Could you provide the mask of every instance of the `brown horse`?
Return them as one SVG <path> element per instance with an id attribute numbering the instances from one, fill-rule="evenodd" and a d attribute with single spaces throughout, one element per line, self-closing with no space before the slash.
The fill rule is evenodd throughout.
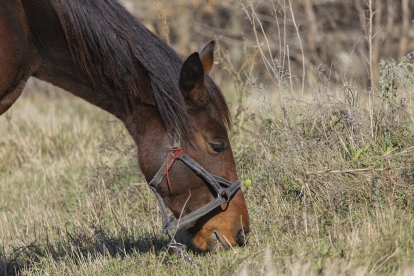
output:
<path id="1" fill-rule="evenodd" d="M 190 214 L 198 213 L 185 221 L 185 228 L 192 236 L 193 245 L 202 250 L 212 250 L 219 241 L 226 247 L 245 243 L 244 237 L 249 230 L 249 216 L 237 176 L 235 164 L 226 129 L 231 124 L 228 107 L 220 90 L 208 75 L 213 63 L 214 42 L 209 43 L 200 54 L 194 53 L 185 62 L 167 45 L 143 26 L 115 0 L 0 0 L 0 116 L 20 97 L 28 77 L 32 76 L 60 87 L 116 116 L 123 122 L 139 148 L 138 155 L 140 167 L 148 182 L 157 182 L 152 187 L 161 203 L 169 208 L 176 218 Z M 204 206 L 214 201 L 219 203 L 209 209 Z M 174 227 L 181 227 L 183 223 L 176 223 Z"/>

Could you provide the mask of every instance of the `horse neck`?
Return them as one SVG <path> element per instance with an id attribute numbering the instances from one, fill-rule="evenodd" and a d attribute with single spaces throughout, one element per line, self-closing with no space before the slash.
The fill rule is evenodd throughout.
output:
<path id="1" fill-rule="evenodd" d="M 39 67 L 33 72 L 33 76 L 62 88 L 71 93 L 103 109 L 124 121 L 133 113 L 135 108 L 141 102 L 151 105 L 155 105 L 155 100 L 152 91 L 150 81 L 144 69 L 140 63 L 136 62 L 138 69 L 139 75 L 133 77 L 137 84 L 138 92 L 133 97 L 126 91 L 119 91 L 110 85 L 93 78 L 81 69 L 79 65 L 72 57 L 61 29 L 57 18 L 52 16 L 45 16 L 41 21 L 38 15 L 42 13 L 36 13 L 36 9 L 28 9 L 27 16 L 32 32 L 34 42 L 40 61 Z M 53 26 L 49 28 L 46 26 Z"/>
<path id="2" fill-rule="evenodd" d="M 48 0 L 39 0 L 35 1 L 21 0 L 26 16 L 27 21 L 30 28 L 30 36 L 37 54 L 36 58 L 38 66 L 34 70 L 31 75 L 60 87 L 104 109 L 118 117 L 122 116 L 122 109 L 119 100 L 112 101 L 105 94 L 99 95 L 99 92 L 94 88 L 93 84 L 82 71 L 77 64 L 73 62 L 66 43 L 58 18 L 52 11 L 52 7 Z"/>
<path id="3" fill-rule="evenodd" d="M 138 145 L 145 135 L 147 126 L 156 125 L 158 129 L 163 129 L 156 106 L 150 80 L 144 67 L 136 60 L 135 65 L 138 73 L 134 78 L 137 88 L 137 93 L 127 93 L 130 91 L 119 91 L 109 84 L 98 80 L 82 70 L 79 64 L 75 61 L 70 52 L 58 18 L 55 13 L 51 12 L 53 8 L 48 0 L 39 0 L 35 1 L 21 0 L 26 13 L 26 17 L 30 28 L 32 40 L 37 53 L 37 58 L 40 60 L 39 65 L 31 75 L 62 88 L 71 93 L 107 111 L 123 121 L 129 131 Z"/>

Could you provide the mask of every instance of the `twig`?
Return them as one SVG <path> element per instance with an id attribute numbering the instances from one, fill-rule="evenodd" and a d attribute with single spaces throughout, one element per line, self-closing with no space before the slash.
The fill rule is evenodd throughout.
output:
<path id="1" fill-rule="evenodd" d="M 305 64 L 305 58 L 302 44 L 298 26 L 297 26 L 295 18 L 293 11 L 292 2 L 292 0 L 289 0 L 289 7 L 291 12 L 292 18 L 292 20 L 294 24 L 298 38 L 302 55 L 302 68 L 303 72 L 302 77 L 302 82 L 301 95 L 303 98 L 304 93 L 305 77 L 306 73 Z"/>
<path id="2" fill-rule="evenodd" d="M 386 262 L 390 259 L 395 256 L 401 252 L 399 248 L 397 248 L 392 254 L 388 256 L 386 255 L 375 263 L 373 268 L 371 269 L 370 273 L 374 273 Z M 381 261 L 382 261 L 376 268 L 375 266 Z"/>
<path id="3" fill-rule="evenodd" d="M 247 8 L 242 4 L 243 9 L 247 15 L 248 15 L 252 25 L 256 40 L 258 49 L 259 49 L 261 56 L 267 71 L 268 71 L 269 76 L 273 76 L 274 75 L 270 72 L 275 72 L 275 69 L 269 61 L 263 51 L 262 44 L 259 39 L 257 31 L 256 32 L 256 12 L 252 2 L 250 2 L 248 6 L 251 10 L 251 18 Z M 277 84 L 274 79 L 275 78 L 271 77 L 272 82 L 277 86 Z M 259 26 L 261 24 L 260 20 L 257 20 L 259 22 Z M 274 57 L 270 56 L 271 60 L 272 59 Z M 266 37 L 265 33 L 264 36 Z"/>
<path id="4" fill-rule="evenodd" d="M 383 169 L 373 168 L 356 169 L 342 170 L 328 169 L 313 171 L 306 171 L 307 176 L 308 175 L 318 174 L 333 173 L 344 173 L 355 172 L 376 171 L 383 171 L 393 169 L 400 169 L 402 168 L 394 167 L 391 167 L 387 168 L 381 168 Z M 414 147 L 410 147 L 400 152 L 396 153 L 392 155 L 389 155 L 393 150 L 390 151 L 381 156 L 369 157 L 367 157 L 356 160 L 349 161 L 341 164 L 340 166 L 343 166 L 350 163 L 359 162 L 367 160 L 386 159 L 390 159 L 396 157 L 402 156 L 406 156 L 410 153 L 414 152 Z"/>
<path id="5" fill-rule="evenodd" d="M 393 105 L 407 114 L 414 118 L 414 115 L 407 111 L 402 107 L 394 102 L 384 97 L 371 92 L 356 88 L 348 86 L 348 88 L 364 93 L 374 96 L 386 101 L 392 105 Z"/>
<path id="6" fill-rule="evenodd" d="M 127 233 L 127 229 L 122 225 L 117 216 L 113 208 L 111 206 L 110 208 L 112 213 L 115 219 L 120 226 L 123 232 L 124 231 L 126 233 Z"/>
<path id="7" fill-rule="evenodd" d="M 389 167 L 387 168 L 371 168 L 357 169 L 339 170 L 334 170 L 330 169 L 315 171 L 306 171 L 306 174 L 309 175 L 323 174 L 330 173 L 355 173 L 359 172 L 378 171 L 385 171 L 393 169 L 400 169 L 397 167 Z"/>

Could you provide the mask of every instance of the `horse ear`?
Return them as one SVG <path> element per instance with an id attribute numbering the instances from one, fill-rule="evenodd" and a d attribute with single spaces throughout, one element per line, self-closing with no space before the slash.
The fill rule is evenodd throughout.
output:
<path id="1" fill-rule="evenodd" d="M 181 70 L 179 84 L 184 97 L 187 101 L 189 100 L 193 103 L 200 107 L 206 103 L 206 92 L 204 88 L 204 68 L 199 53 L 196 52 L 190 55 L 184 63 Z"/>
<path id="2" fill-rule="evenodd" d="M 204 71 L 205 73 L 209 74 L 210 71 L 213 65 L 214 59 L 215 41 L 213 40 L 207 44 L 201 52 L 200 57 L 201 61 L 203 65 Z"/>

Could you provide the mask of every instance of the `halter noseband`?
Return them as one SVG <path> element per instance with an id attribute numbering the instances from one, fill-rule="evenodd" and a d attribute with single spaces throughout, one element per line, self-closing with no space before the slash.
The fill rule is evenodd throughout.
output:
<path id="1" fill-rule="evenodd" d="M 181 150 L 180 150 L 180 154 L 169 154 L 167 157 L 167 162 L 163 164 L 152 179 L 148 184 L 151 189 L 154 193 L 156 197 L 160 207 L 163 219 L 163 224 L 162 229 L 164 234 L 166 233 L 173 241 L 174 239 L 173 230 L 177 230 L 186 225 L 196 220 L 210 212 L 224 203 L 228 203 L 233 195 L 234 195 L 241 186 L 241 182 L 237 180 L 234 182 L 229 181 L 219 176 L 211 174 L 207 171 L 199 164 Z M 173 216 L 169 216 L 165 205 L 160 195 L 156 190 L 157 186 L 160 184 L 175 160 L 180 160 L 194 171 L 199 176 L 214 189 L 218 196 L 213 200 L 200 208 L 178 219 Z M 180 143 L 178 139 L 174 139 L 174 144 L 170 152 L 171 153 L 177 152 L 177 149 L 180 149 Z M 168 168 L 166 167 L 170 164 Z"/>

